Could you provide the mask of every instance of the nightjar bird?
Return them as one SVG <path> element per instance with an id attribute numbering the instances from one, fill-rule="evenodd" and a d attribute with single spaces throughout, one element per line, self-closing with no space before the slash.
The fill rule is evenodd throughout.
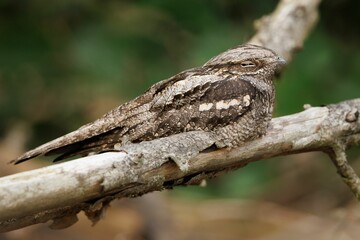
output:
<path id="1" fill-rule="evenodd" d="M 94 122 L 85 125 L 76 130 L 27 152 L 11 162 L 16 164 L 37 156 L 59 154 L 57 160 L 77 155 L 82 156 L 95 153 L 99 153 L 116 150 L 116 147 L 129 142 L 135 143 L 168 136 L 183 132 L 200 130 L 213 132 L 216 137 L 216 147 L 234 147 L 264 135 L 272 114 L 275 94 L 274 87 L 274 79 L 285 61 L 270 49 L 254 45 L 246 44 L 228 50 L 211 59 L 201 67 L 190 69 L 153 85 L 143 94 L 133 100 L 123 104 L 109 112 Z"/>

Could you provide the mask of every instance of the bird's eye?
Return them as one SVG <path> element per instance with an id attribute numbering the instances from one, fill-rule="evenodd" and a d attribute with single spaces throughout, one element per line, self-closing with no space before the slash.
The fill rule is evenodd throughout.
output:
<path id="1" fill-rule="evenodd" d="M 248 61 L 244 61 L 240 63 L 241 66 L 245 68 L 249 68 L 256 67 L 256 64 L 254 62 L 247 60 Z"/>

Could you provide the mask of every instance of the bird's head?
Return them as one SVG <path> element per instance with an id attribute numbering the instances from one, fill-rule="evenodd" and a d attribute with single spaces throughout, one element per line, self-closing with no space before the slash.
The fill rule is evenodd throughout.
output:
<path id="1" fill-rule="evenodd" d="M 222 69 L 228 72 L 239 75 L 241 77 L 255 77 L 259 79 L 273 79 L 275 75 L 277 75 L 281 69 L 283 65 L 287 62 L 273 51 L 264 47 L 259 46 L 250 44 L 245 45 L 241 45 L 235 48 L 230 49 L 222 53 L 208 61 L 204 66 L 212 67 Z"/>

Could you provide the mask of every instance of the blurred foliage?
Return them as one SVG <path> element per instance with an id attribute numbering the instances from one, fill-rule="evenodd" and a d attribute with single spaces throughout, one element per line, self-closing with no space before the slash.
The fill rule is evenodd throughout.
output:
<path id="1" fill-rule="evenodd" d="M 15 125 L 20 123 L 32 130 L 26 148 L 33 147 L 72 130 L 96 118 L 119 104 L 140 94 L 154 83 L 173 75 L 182 70 L 201 65 L 209 58 L 250 38 L 253 33 L 252 23 L 256 19 L 271 12 L 278 2 L 274 0 L 257 2 L 242 0 L 195 0 L 173 1 L 165 0 L 113 1 L 78 0 L 68 1 L 4 1 L 0 2 L 0 137 L 5 135 Z M 321 15 L 320 22 L 293 61 L 287 68 L 277 85 L 277 116 L 301 111 L 304 103 L 315 105 L 327 104 L 358 97 L 360 92 L 360 62 L 359 1 L 351 0 L 324 1 L 321 7 Z M 280 161 L 273 161 L 257 163 L 226 176 L 213 183 L 211 188 L 190 190 L 191 195 L 210 196 L 256 196 L 268 188 L 267 182 L 275 179 L 279 172 Z"/>

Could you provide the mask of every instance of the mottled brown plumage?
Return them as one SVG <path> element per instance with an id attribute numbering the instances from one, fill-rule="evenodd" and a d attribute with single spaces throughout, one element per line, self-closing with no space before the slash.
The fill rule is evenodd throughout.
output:
<path id="1" fill-rule="evenodd" d="M 273 79 L 279 68 L 285 61 L 272 51 L 265 48 L 253 45 L 242 45 L 225 52 L 213 58 L 201 67 L 184 71 L 168 79 L 158 82 L 151 87 L 142 95 L 129 102 L 124 104 L 109 112 L 99 119 L 82 127 L 77 130 L 38 147 L 26 153 L 12 162 L 18 163 L 40 155 L 60 154 L 60 159 L 76 155 L 85 155 L 115 150 L 126 142 L 139 142 L 172 135 L 182 132 L 198 130 L 211 131 L 215 133 L 217 147 L 231 147 L 240 145 L 246 141 L 257 138 L 265 134 L 267 125 L 271 118 L 275 94 Z"/>

